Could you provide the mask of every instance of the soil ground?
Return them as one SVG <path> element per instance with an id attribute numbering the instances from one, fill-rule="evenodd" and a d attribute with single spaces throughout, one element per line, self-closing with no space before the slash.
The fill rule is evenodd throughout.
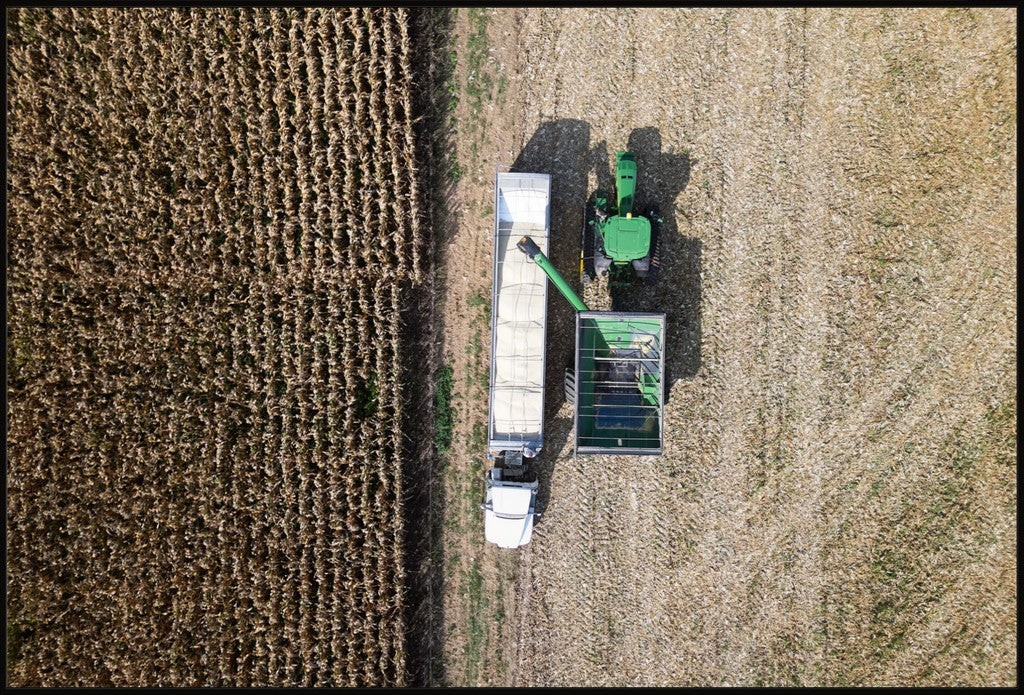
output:
<path id="1" fill-rule="evenodd" d="M 573 685 L 1013 685 L 1016 681 L 1016 341 L 1016 19 L 1012 10 L 473 9 L 457 12 L 458 223 L 444 247 L 438 282 L 446 359 L 455 372 L 457 432 L 445 465 L 445 681 L 452 684 Z M 607 186 L 615 150 L 629 148 L 638 154 L 638 196 L 660 205 L 667 225 L 661 283 L 625 298 L 629 308 L 667 313 L 671 386 L 664 457 L 573 457 L 570 407 L 561 399 L 561 372 L 571 359 L 573 315 L 563 298 L 550 293 L 545 448 L 539 460 L 543 517 L 529 546 L 508 552 L 484 544 L 481 513 L 487 397 L 494 166 L 501 164 L 553 174 L 551 259 L 576 287 L 582 202 L 599 183 Z M 592 308 L 608 308 L 599 287 L 584 295 Z"/>

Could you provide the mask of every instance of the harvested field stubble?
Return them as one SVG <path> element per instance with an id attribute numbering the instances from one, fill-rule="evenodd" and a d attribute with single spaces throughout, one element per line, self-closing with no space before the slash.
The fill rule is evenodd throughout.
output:
<path id="1" fill-rule="evenodd" d="M 510 628 L 477 650 L 496 655 L 513 643 L 511 662 L 492 667 L 479 681 L 531 685 L 1013 685 L 1016 681 L 1016 533 L 1016 17 L 1011 9 L 565 9 L 494 10 L 487 18 L 492 43 L 512 35 L 524 68 L 507 85 L 514 102 L 484 112 L 501 121 L 477 149 L 503 160 L 512 129 L 526 167 L 553 174 L 551 261 L 575 284 L 583 203 L 624 145 L 638 151 L 638 197 L 654 196 L 668 219 L 661 281 L 632 295 L 628 309 L 666 311 L 672 388 L 667 407 L 664 457 L 573 457 L 570 412 L 558 388 L 575 338 L 571 311 L 557 294 L 549 301 L 546 442 L 538 462 L 545 513 L 530 544 L 516 554 L 517 592 Z M 489 161 L 464 176 L 461 194 L 471 203 L 493 196 Z M 466 269 L 463 252 L 484 226 L 470 219 L 455 246 L 461 271 L 489 273 L 489 257 Z M 448 651 L 457 663 L 475 641 L 470 627 L 452 630 Z M 479 568 L 463 556 L 456 568 L 490 577 L 502 567 L 495 550 Z M 599 303 L 592 284 L 584 299 Z"/>
<path id="2" fill-rule="evenodd" d="M 423 231 L 413 134 L 413 52 L 409 14 L 403 10 L 218 10 L 20 9 L 8 14 L 8 333 L 8 664 L 10 685 L 376 685 L 405 683 L 402 342 L 400 313 L 408 290 L 423 279 Z"/>

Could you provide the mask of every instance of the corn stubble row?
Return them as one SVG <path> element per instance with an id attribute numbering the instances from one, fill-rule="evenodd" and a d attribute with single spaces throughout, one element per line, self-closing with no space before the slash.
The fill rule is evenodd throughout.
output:
<path id="1" fill-rule="evenodd" d="M 138 685 L 403 684 L 406 678 L 403 602 L 400 309 L 422 276 L 420 192 L 414 170 L 410 17 L 404 10 L 22 10 L 9 14 L 9 272 L 8 605 L 12 685 Z"/>

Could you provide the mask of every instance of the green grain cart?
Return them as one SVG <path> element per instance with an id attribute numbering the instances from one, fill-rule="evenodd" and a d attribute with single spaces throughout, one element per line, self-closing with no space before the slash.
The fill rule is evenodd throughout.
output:
<path id="1" fill-rule="evenodd" d="M 579 454 L 627 454 L 658 455 L 663 454 L 664 361 L 665 313 L 591 311 L 577 294 L 565 281 L 530 237 L 524 235 L 516 246 L 537 264 L 576 310 L 576 340 L 574 365 L 565 370 L 565 396 L 575 407 L 575 451 Z"/>

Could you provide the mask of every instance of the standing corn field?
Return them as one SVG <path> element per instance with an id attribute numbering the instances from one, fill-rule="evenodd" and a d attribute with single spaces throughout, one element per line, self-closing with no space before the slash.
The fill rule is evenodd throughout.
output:
<path id="1" fill-rule="evenodd" d="M 8 502 L 8 660 L 10 685 L 401 685 L 407 680 L 403 548 L 403 418 L 401 309 L 424 276 L 424 222 L 413 128 L 414 24 L 406 10 L 221 10 L 23 9 L 8 13 Z"/>

